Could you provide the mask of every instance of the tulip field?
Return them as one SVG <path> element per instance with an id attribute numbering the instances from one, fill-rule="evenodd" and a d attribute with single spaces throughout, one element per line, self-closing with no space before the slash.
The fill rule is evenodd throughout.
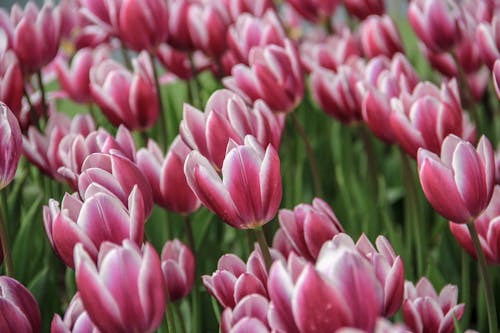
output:
<path id="1" fill-rule="evenodd" d="M 499 332 L 500 281 L 500 0 L 53 0 L 0 6 L 0 333 L 209 333 L 308 333 L 411 332 L 418 333 Z"/>

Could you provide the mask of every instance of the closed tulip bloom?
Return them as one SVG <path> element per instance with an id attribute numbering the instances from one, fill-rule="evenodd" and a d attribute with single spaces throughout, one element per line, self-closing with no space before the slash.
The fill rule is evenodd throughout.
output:
<path id="1" fill-rule="evenodd" d="M 474 222 L 477 231 L 481 246 L 488 264 L 491 265 L 496 265 L 500 264 L 500 185 L 496 185 L 490 202 L 486 209 Z M 449 226 L 452 233 L 458 242 L 472 257 L 477 258 L 477 255 L 470 234 L 466 225 L 454 223 L 450 221 Z"/>
<path id="2" fill-rule="evenodd" d="M 159 108 L 156 89 L 153 79 L 153 68 L 148 56 L 144 51 L 134 61 L 134 73 L 130 72 L 118 63 L 110 59 L 95 65 L 90 72 L 90 87 L 92 95 L 95 101 L 112 124 L 116 126 L 123 124 L 132 130 L 141 130 L 149 128 L 156 122 L 159 114 Z"/>
<path id="3" fill-rule="evenodd" d="M 478 24 L 476 32 L 476 41 L 482 58 L 487 66 L 491 69 L 493 66 L 496 60 L 500 58 L 500 53 L 499 49 L 500 45 L 500 15 L 496 14 L 492 20 L 490 24 L 485 22 Z"/>
<path id="4" fill-rule="evenodd" d="M 254 47 L 251 51 L 249 57 L 249 67 L 242 64 L 238 64 L 232 68 L 231 76 L 223 79 L 223 84 L 243 97 L 249 102 L 253 102 L 261 98 L 274 112 L 291 112 L 304 96 L 304 81 L 302 69 L 300 64 L 298 52 L 289 40 L 285 40 L 285 47 L 281 47 L 277 45 L 269 45 L 262 47 Z"/>
<path id="5" fill-rule="evenodd" d="M 405 53 L 404 51 L 400 34 L 393 20 L 387 15 L 380 16 L 372 15 L 363 21 L 360 27 L 360 39 L 362 48 L 364 53 L 369 59 L 380 55 L 384 55 L 390 57 L 399 52 Z"/>
<path id="6" fill-rule="evenodd" d="M 63 319 L 59 314 L 54 315 L 51 325 L 51 333 L 98 333 L 99 331 L 92 322 L 84 308 L 82 303 L 78 291 L 72 299 L 66 310 Z"/>
<path id="7" fill-rule="evenodd" d="M 97 25 L 100 29 L 113 36 L 118 36 L 119 32 L 119 18 L 120 10 L 123 0 L 80 0 L 81 6 L 81 14 L 93 23 Z"/>
<path id="8" fill-rule="evenodd" d="M 125 239 L 129 239 L 139 245 L 143 242 L 145 215 L 142 195 L 135 186 L 128 199 L 128 208 L 115 196 L 96 185 L 92 185 L 87 191 L 87 195 L 81 201 L 76 194 L 70 195 L 66 193 L 60 205 L 53 199 L 49 200 L 49 205 L 44 207 L 43 211 L 44 227 L 49 240 L 54 250 L 68 267 L 74 268 L 73 255 L 74 246 L 78 243 L 82 243 L 84 248 L 91 257 L 96 261 L 100 246 L 104 241 L 108 241 L 119 244 Z"/>
<path id="9" fill-rule="evenodd" d="M 296 11 L 306 19 L 312 22 L 318 22 L 329 19 L 335 12 L 340 2 L 339 0 L 287 0 L 287 3 L 291 5 Z"/>
<path id="10" fill-rule="evenodd" d="M 166 157 L 165 158 L 160 148 L 154 141 L 149 140 L 147 148 L 140 149 L 137 154 L 137 164 L 148 180 L 151 186 L 155 203 L 167 209 L 180 214 L 189 214 L 197 210 L 201 204 L 198 198 L 188 185 L 183 169 L 184 164 L 187 156 L 191 150 L 185 144 L 178 135 L 174 140 L 170 147 Z"/>
<path id="11" fill-rule="evenodd" d="M 161 264 L 169 301 L 175 302 L 188 295 L 192 288 L 194 283 L 195 273 L 195 259 L 193 254 L 187 246 L 177 239 L 166 242 L 162 250 L 161 257 Z"/>
<path id="12" fill-rule="evenodd" d="M 240 96 L 228 90 L 218 90 L 212 94 L 205 106 L 206 111 L 202 112 L 187 104 L 184 105 L 183 119 L 180 125 L 180 135 L 188 147 L 198 151 L 212 163 L 217 169 L 221 169 L 226 153 L 226 148 L 230 139 L 239 144 L 243 144 L 245 135 L 252 134 L 263 147 L 272 144 L 274 148 L 279 148 L 283 124 L 283 120 L 280 116 L 273 114 L 264 102 L 258 101 L 254 103 L 253 109 L 248 107 Z"/>
<path id="13" fill-rule="evenodd" d="M 0 317 L 0 331 L 7 333 L 17 333 L 21 332 L 26 333 L 36 333 L 41 332 L 41 317 L 38 303 L 29 290 L 20 283 L 14 279 L 6 276 L 0 276 L 0 313 L 3 313 Z"/>
<path id="14" fill-rule="evenodd" d="M 162 321 L 166 305 L 165 288 L 159 256 L 148 242 L 141 249 L 131 241 L 125 240 L 121 246 L 110 243 L 101 244 L 97 266 L 80 243 L 75 248 L 76 284 L 84 307 L 93 323 L 103 332 L 131 332 L 153 332 L 159 327 Z"/>
<path id="15" fill-rule="evenodd" d="M 454 318 L 459 321 L 464 312 L 465 304 L 457 304 L 458 292 L 457 287 L 449 284 L 444 287 L 438 295 L 431 283 L 426 277 L 422 277 L 416 285 L 408 281 L 405 284 L 405 299 L 403 305 L 403 316 L 405 324 L 414 332 L 419 333 L 427 332 L 434 333 L 451 333 L 454 329 Z"/>
<path id="16" fill-rule="evenodd" d="M 344 5 L 348 12 L 356 17 L 361 20 L 363 20 L 367 17 L 371 15 L 382 15 L 385 11 L 385 6 L 383 0 L 344 0 Z"/>
<path id="17" fill-rule="evenodd" d="M 139 52 L 143 50 L 152 50 L 166 39 L 168 30 L 168 7 L 164 0 L 147 0 L 139 2 L 135 0 L 123 0 L 120 8 L 119 23 L 119 34 L 121 39 L 132 49 Z"/>
<path id="18" fill-rule="evenodd" d="M 443 141 L 448 134 L 454 134 L 462 137 L 464 130 L 464 117 L 460 102 L 460 98 L 456 81 L 453 79 L 447 83 L 443 83 L 440 90 L 432 84 L 427 82 L 420 83 L 416 86 L 411 95 L 403 91 L 399 99 L 392 99 L 391 102 L 392 111 L 390 119 L 390 124 L 393 132 L 398 142 L 406 152 L 415 158 L 417 154 L 417 150 L 421 147 L 431 151 L 435 153 L 439 153 Z"/>
<path id="19" fill-rule="evenodd" d="M 493 193 L 495 174 L 494 153 L 489 140 L 483 136 L 475 149 L 471 143 L 449 134 L 443 142 L 440 156 L 425 149 L 419 149 L 418 156 L 418 169 L 423 192 L 431 204 L 441 215 L 455 223 L 468 223 L 481 214 L 489 203 Z"/>
<path id="20" fill-rule="evenodd" d="M 270 221 L 276 215 L 282 196 L 282 190 L 279 155 L 273 145 L 268 145 L 265 152 L 253 136 L 246 136 L 244 145 L 237 145 L 231 142 L 228 145 L 228 150 L 221 169 L 222 179 L 208 160 L 197 151 L 192 151 L 187 157 L 184 168 L 188 184 L 204 205 L 211 211 L 221 217 L 224 222 L 238 229 L 246 229 L 258 227 Z"/>
<path id="21" fill-rule="evenodd" d="M 271 332 L 268 323 L 267 317 L 269 305 L 269 301 L 264 297 L 258 294 L 253 294 L 245 297 L 236 305 L 234 309 L 226 308 L 223 312 L 221 318 L 221 332 L 224 333 L 248 332 L 263 333 Z"/>
<path id="22" fill-rule="evenodd" d="M 248 13 L 256 17 L 260 17 L 264 16 L 266 12 L 270 9 L 274 10 L 275 8 L 274 4 L 272 0 L 235 0 L 231 1 L 227 1 L 225 4 L 229 13 L 235 22 L 242 13 Z"/>
<path id="23" fill-rule="evenodd" d="M 0 163 L 0 190 L 7 186 L 14 178 L 22 151 L 22 136 L 18 121 L 14 115 L 4 103 L 0 102 L 0 150 L 1 154 Z"/>
<path id="24" fill-rule="evenodd" d="M 118 151 L 112 151 L 108 154 L 102 153 L 94 153 L 87 157 L 82 166 L 82 171 L 78 179 L 78 187 L 79 193 L 82 198 L 86 198 L 86 192 L 95 185 L 98 185 L 116 196 L 124 205 L 130 209 L 128 198 L 136 186 L 142 195 L 144 207 L 145 216 L 149 217 L 153 207 L 153 199 L 151 187 L 144 175 L 134 163 Z"/>
<path id="25" fill-rule="evenodd" d="M 462 36 L 461 28 L 463 21 L 461 10 L 456 2 L 452 0 L 413 0 L 408 7 L 408 16 L 410 24 L 418 37 L 427 47 L 435 52 L 443 52 L 451 49 L 461 40 Z"/>
<path id="26" fill-rule="evenodd" d="M 197 3 L 197 0 L 167 0 L 169 18 L 168 19 L 168 27 L 167 42 L 174 48 L 183 51 L 190 51 L 194 50 L 194 45 L 189 32 L 189 23 L 188 16 L 189 10 L 192 5 Z"/>
<path id="27" fill-rule="evenodd" d="M 22 100 L 24 92 L 23 74 L 17 58 L 14 52 L 8 48 L 7 40 L 7 36 L 0 27 L 0 100 L 8 106 L 17 118 L 20 118 L 22 104 Z"/>
<path id="28" fill-rule="evenodd" d="M 317 258 L 321 248 L 326 241 L 330 240 L 337 234 L 344 231 L 334 212 L 326 202 L 318 198 L 315 198 L 312 205 L 306 204 L 301 204 L 295 207 L 293 211 L 286 209 L 281 209 L 279 213 L 279 222 L 282 229 L 292 245 L 295 252 L 307 259 L 313 261 Z"/>

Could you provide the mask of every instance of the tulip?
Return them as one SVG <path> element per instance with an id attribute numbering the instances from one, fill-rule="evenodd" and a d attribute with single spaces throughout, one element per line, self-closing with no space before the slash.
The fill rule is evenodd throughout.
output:
<path id="1" fill-rule="evenodd" d="M 246 99 L 248 103 L 261 99 L 275 112 L 291 112 L 304 96 L 304 80 L 302 71 L 299 60 L 298 52 L 289 40 L 285 40 L 285 47 L 281 47 L 277 45 L 269 45 L 262 47 L 254 47 L 251 51 L 249 57 L 249 67 L 239 64 L 233 67 L 231 72 L 232 76 L 223 79 L 223 84 L 227 87 Z"/>
<path id="2" fill-rule="evenodd" d="M 136 186 L 143 197 L 144 213 L 146 217 L 150 216 L 153 206 L 153 200 L 151 187 L 143 174 L 134 163 L 124 156 L 118 151 L 112 151 L 108 154 L 100 153 L 93 153 L 86 158 L 82 166 L 82 171 L 78 179 L 78 189 L 81 197 L 84 199 L 89 188 L 93 190 L 94 185 L 98 185 L 116 196 L 124 205 L 130 209 L 128 198 Z"/>
<path id="3" fill-rule="evenodd" d="M 80 0 L 82 15 L 88 19 L 91 22 L 97 25 L 100 29 L 113 36 L 119 36 L 119 18 L 120 10 L 123 0 Z"/>
<path id="4" fill-rule="evenodd" d="M 340 1 L 336 0 L 287 0 L 288 4 L 289 4 L 301 15 L 306 19 L 312 22 L 318 22 L 326 20 L 330 18 L 334 13 L 339 5 Z"/>
<path id="5" fill-rule="evenodd" d="M 500 186 L 496 184 L 490 203 L 483 213 L 474 221 L 482 249 L 488 264 L 492 265 L 496 265 L 500 264 L 500 244 L 499 240 L 500 234 Z M 476 251 L 468 229 L 466 225 L 454 223 L 450 221 L 449 226 L 452 233 L 461 246 L 473 257 L 477 258 Z"/>
<path id="6" fill-rule="evenodd" d="M 90 318 L 97 328 L 104 332 L 154 332 L 162 322 L 166 305 L 165 292 L 166 292 L 159 257 L 152 246 L 146 242 L 142 250 L 135 244 L 126 239 L 121 246 L 110 243 L 102 243 L 99 253 L 98 264 L 96 265 L 84 249 L 82 243 L 76 246 L 74 252 L 76 271 L 76 282 L 82 303 Z"/>
<path id="7" fill-rule="evenodd" d="M 213 164 L 217 169 L 221 169 L 226 153 L 226 148 L 230 139 L 239 144 L 243 144 L 245 135 L 252 134 L 263 147 L 272 144 L 274 148 L 279 148 L 283 124 L 282 119 L 271 112 L 265 103 L 258 101 L 254 104 L 253 110 L 248 107 L 240 96 L 228 90 L 218 90 L 212 94 L 206 104 L 204 113 L 187 104 L 184 105 L 184 110 L 179 132 L 183 140 L 190 149 L 197 150 Z"/>
<path id="8" fill-rule="evenodd" d="M 1 154 L 0 165 L 0 190 L 7 186 L 13 179 L 15 175 L 22 150 L 22 139 L 21 130 L 18 122 L 14 115 L 4 103 L 0 102 L 0 150 Z"/>
<path id="9" fill-rule="evenodd" d="M 192 78 L 194 74 L 191 65 L 188 53 L 176 49 L 164 43 L 157 48 L 156 52 L 156 56 L 160 63 L 173 74 L 180 78 L 184 80 L 188 80 Z"/>
<path id="10" fill-rule="evenodd" d="M 6 33 L 0 28 L 0 100 L 8 106 L 16 116 L 16 118 L 20 118 L 20 114 L 22 105 L 22 100 L 24 91 L 23 76 L 19 62 L 14 52 L 8 48 Z"/>
<path id="11" fill-rule="evenodd" d="M 272 0 L 232 0 L 234 1 L 229 1 L 225 4 L 229 13 L 234 21 L 237 21 L 240 15 L 244 13 L 248 13 L 256 17 L 260 17 L 265 16 L 265 14 L 269 9 L 274 10 L 275 8 L 274 4 Z"/>
<path id="12" fill-rule="evenodd" d="M 366 1 L 356 0 L 344 0 L 344 5 L 348 12 L 356 17 L 361 20 L 363 20 L 371 15 L 382 15 L 385 10 L 384 0 L 370 0 Z"/>
<path id="13" fill-rule="evenodd" d="M 418 333 L 429 332 L 451 333 L 454 329 L 454 318 L 459 321 L 464 312 L 465 304 L 457 304 L 458 291 L 457 287 L 449 284 L 444 287 L 438 295 L 430 282 L 426 277 L 422 277 L 416 285 L 408 281 L 405 284 L 405 299 L 403 305 L 403 316 L 405 324 L 414 332 Z"/>
<path id="14" fill-rule="evenodd" d="M 279 252 L 286 260 L 292 252 L 296 254 L 294 250 L 293 245 L 283 229 L 282 228 L 278 228 L 274 235 L 272 243 L 272 248 Z"/>
<path id="15" fill-rule="evenodd" d="M 499 46 L 500 46 L 500 15 L 495 15 L 491 23 L 482 23 L 478 25 L 476 32 L 476 39 L 480 54 L 486 65 L 492 70 L 494 64 L 496 60 L 500 58 Z"/>
<path id="16" fill-rule="evenodd" d="M 337 234 L 344 231 L 334 212 L 326 202 L 318 198 L 314 198 L 313 205 L 305 204 L 301 204 L 295 207 L 293 211 L 286 209 L 281 209 L 279 213 L 279 222 L 282 230 L 292 245 L 295 252 L 300 255 L 309 260 L 314 261 L 317 257 L 323 244 Z"/>
<path id="17" fill-rule="evenodd" d="M 240 332 L 248 332 L 265 333 L 270 332 L 267 317 L 269 302 L 266 298 L 258 294 L 253 294 L 245 297 L 236 305 L 234 309 L 226 308 L 223 312 L 221 318 L 221 333 Z"/>
<path id="18" fill-rule="evenodd" d="M 284 31 L 275 12 L 269 9 L 262 18 L 258 18 L 246 13 L 239 16 L 236 22 L 229 29 L 227 35 L 227 41 L 230 48 L 236 55 L 239 62 L 246 64 L 248 64 L 250 50 L 254 47 L 274 44 L 283 47 L 286 36 Z"/>
<path id="19" fill-rule="evenodd" d="M 384 55 L 388 57 L 391 57 L 397 53 L 400 52 L 404 53 L 401 37 L 399 32 L 393 20 L 387 15 L 382 16 L 372 15 L 363 21 L 360 27 L 360 35 L 361 45 L 364 53 L 369 59 L 380 55 Z"/>
<path id="20" fill-rule="evenodd" d="M 443 142 L 440 156 L 421 148 L 418 153 L 418 169 L 422 188 L 426 197 L 436 211 L 446 218 L 456 223 L 468 223 L 481 214 L 487 206 L 492 196 L 495 176 L 494 153 L 489 140 L 483 136 L 475 150 L 472 144 L 454 135 L 449 135 Z"/>
<path id="21" fill-rule="evenodd" d="M 450 50 L 462 39 L 462 32 L 461 28 L 464 19 L 458 4 L 451 0 L 413 0 L 408 7 L 408 17 L 411 25 L 419 39 L 430 49 L 435 52 L 441 52 Z"/>
<path id="22" fill-rule="evenodd" d="M 156 122 L 159 114 L 159 108 L 156 88 L 155 87 L 153 71 L 153 65 L 145 52 L 142 52 L 134 62 L 134 73 L 131 73 L 118 63 L 110 59 L 95 65 L 90 72 L 90 87 L 92 95 L 95 101 L 112 124 L 116 126 L 123 124 L 132 130 L 141 130 L 149 128 Z"/>
<path id="23" fill-rule="evenodd" d="M 393 132 L 398 142 L 406 152 L 415 158 L 417 154 L 417 150 L 421 147 L 436 153 L 440 151 L 442 142 L 448 134 L 454 134 L 460 136 L 464 133 L 463 116 L 457 84 L 454 79 L 446 83 L 442 84 L 440 92 L 433 84 L 426 82 L 419 83 L 415 88 L 411 95 L 407 93 L 403 92 L 399 99 L 391 99 L 392 112 L 390 118 L 390 124 Z"/>
<path id="24" fill-rule="evenodd" d="M 77 292 L 72 299 L 65 312 L 63 320 L 57 313 L 53 318 L 51 325 L 51 333 L 98 333 L 97 329 L 90 319 L 87 313 L 84 308 L 78 292 Z"/>
<path id="25" fill-rule="evenodd" d="M 168 8 L 164 0 L 147 0 L 139 2 L 135 0 L 123 0 L 120 8 L 119 21 L 119 34 L 121 39 L 131 48 L 136 51 L 148 50 L 150 51 L 156 47 L 166 39 L 168 30 Z"/>
<path id="26" fill-rule="evenodd" d="M 194 283 L 195 273 L 195 258 L 190 249 L 176 238 L 175 240 L 166 242 L 162 250 L 161 257 L 161 264 L 169 301 L 174 302 L 188 295 L 192 288 Z"/>
<path id="27" fill-rule="evenodd" d="M 3 313 L 0 317 L 0 331 L 7 333 L 16 333 L 20 332 L 35 333 L 41 332 L 41 317 L 39 307 L 36 300 L 26 287 L 14 279 L 6 276 L 0 276 L 0 313 Z"/>
<path id="28" fill-rule="evenodd" d="M 499 100 L 500 98 L 500 82 L 499 84 L 500 78 L 500 60 L 496 60 L 492 72 L 493 81 L 496 94 L 498 98 Z"/>
<path id="29" fill-rule="evenodd" d="M 135 186 L 128 199 L 128 208 L 115 196 L 104 190 L 97 185 L 91 185 L 87 190 L 86 196 L 81 200 L 75 195 L 65 194 L 60 207 L 58 202 L 53 199 L 49 199 L 49 205 L 43 208 L 44 227 L 49 240 L 55 252 L 69 267 L 74 268 L 73 251 L 76 244 L 81 242 L 86 252 L 96 261 L 101 243 L 107 241 L 119 244 L 125 239 L 129 239 L 141 246 L 143 241 L 145 218 L 144 205 L 141 194 Z"/>
<path id="30" fill-rule="evenodd" d="M 148 180 L 151 186 L 155 203 L 171 211 L 182 214 L 189 214 L 197 210 L 200 205 L 200 201 L 188 185 L 183 171 L 183 167 L 187 156 L 191 150 L 186 146 L 179 136 L 174 139 L 170 147 L 166 157 L 164 157 L 160 147 L 153 141 L 149 139 L 147 149 L 143 148 L 138 151 L 137 158 L 137 164 Z"/>
<path id="31" fill-rule="evenodd" d="M 192 151 L 187 157 L 184 168 L 188 184 L 204 205 L 211 211 L 221 217 L 224 222 L 238 229 L 256 228 L 268 222 L 276 215 L 282 196 L 282 189 L 279 157 L 273 145 L 268 145 L 265 152 L 253 136 L 246 136 L 244 145 L 237 145 L 233 142 L 228 143 L 228 150 L 222 166 L 222 179 L 207 159 L 197 151 Z"/>

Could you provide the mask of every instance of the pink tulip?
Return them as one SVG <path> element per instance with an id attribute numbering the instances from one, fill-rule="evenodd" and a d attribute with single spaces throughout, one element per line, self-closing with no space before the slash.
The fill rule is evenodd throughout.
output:
<path id="1" fill-rule="evenodd" d="M 499 100 L 500 98 L 500 60 L 496 60 L 493 67 L 492 74 L 493 82 L 496 94 Z"/>
<path id="2" fill-rule="evenodd" d="M 486 258 L 488 264 L 492 265 L 496 265 L 500 264 L 500 185 L 496 185 L 490 202 L 488 206 L 485 210 L 474 222 L 479 237 L 480 243 Z M 468 229 L 466 225 L 454 223 L 450 221 L 449 225 L 452 233 L 461 246 L 473 257 L 477 258 L 476 252 Z"/>
<path id="3" fill-rule="evenodd" d="M 0 100 L 8 106 L 16 116 L 16 118 L 20 118 L 20 114 L 22 105 L 22 100 L 24 91 L 23 76 L 19 62 L 14 52 L 8 49 L 7 36 L 0 27 Z"/>
<path id="4" fill-rule="evenodd" d="M 223 79 L 223 84 L 228 88 L 234 91 L 246 99 L 248 103 L 261 99 L 275 112 L 291 112 L 304 96 L 304 80 L 302 71 L 299 60 L 298 52 L 289 40 L 285 40 L 285 47 L 281 47 L 277 45 L 269 45 L 262 47 L 254 47 L 251 51 L 249 57 L 249 67 L 239 64 L 233 67 L 231 77 L 227 77 Z"/>
<path id="5" fill-rule="evenodd" d="M 239 16 L 236 22 L 232 25 L 230 27 L 227 34 L 227 40 L 230 48 L 235 54 L 240 63 L 248 64 L 250 50 L 254 47 L 259 47 L 272 44 L 282 46 L 283 48 L 286 35 L 276 13 L 269 9 L 261 18 L 255 17 L 249 14 L 245 13 Z"/>
<path id="6" fill-rule="evenodd" d="M 227 143 L 232 140 L 238 144 L 243 144 L 245 135 L 252 134 L 263 147 L 272 144 L 274 148 L 279 148 L 283 124 L 282 118 L 272 113 L 264 102 L 258 101 L 254 103 L 253 109 L 249 108 L 241 97 L 229 90 L 218 90 L 212 94 L 205 106 L 205 112 L 201 112 L 188 104 L 184 104 L 184 114 L 180 126 L 180 135 L 188 147 L 198 151 L 220 170 L 226 154 Z"/>
<path id="7" fill-rule="evenodd" d="M 11 10 L 12 38 L 12 47 L 18 58 L 24 73 L 31 74 L 39 70 L 53 60 L 56 55 L 59 48 L 60 36 L 60 18 L 57 11 L 53 9 L 51 4 L 47 3 L 40 10 L 35 3 L 29 2 L 22 11 L 16 3 Z"/>
<path id="8" fill-rule="evenodd" d="M 245 137 L 245 145 L 237 145 L 233 142 L 229 142 L 227 153 L 221 170 L 222 179 L 217 173 L 209 161 L 197 151 L 192 151 L 187 157 L 184 168 L 188 184 L 204 205 L 228 224 L 236 228 L 243 229 L 255 228 L 268 222 L 276 215 L 282 196 L 282 190 L 279 155 L 272 145 L 268 145 L 265 151 L 251 135 Z"/>
<path id="9" fill-rule="evenodd" d="M 288 4 L 290 4 L 301 15 L 306 19 L 312 22 L 318 22 L 330 19 L 330 18 L 335 12 L 340 2 L 341 1 L 335 0 L 287 0 Z"/>
<path id="10" fill-rule="evenodd" d="M 62 161 L 58 154 L 58 150 L 62 139 L 69 133 L 86 135 L 95 129 L 95 125 L 91 117 L 87 115 L 78 115 L 71 121 L 68 116 L 62 113 L 56 112 L 49 116 L 45 129 L 45 133 L 41 133 L 34 127 L 29 127 L 27 137 L 23 137 L 23 150 L 24 154 L 29 161 L 37 166 L 42 172 L 55 179 L 60 180 L 64 179 L 58 174 L 58 170 L 62 165 Z"/>
<path id="11" fill-rule="evenodd" d="M 372 15 L 363 21 L 360 27 L 360 39 L 363 52 L 369 59 L 380 55 L 384 55 L 388 57 L 391 57 L 399 52 L 404 53 L 404 51 L 400 34 L 393 20 L 387 15 L 380 16 Z"/>
<path id="12" fill-rule="evenodd" d="M 356 17 L 361 20 L 363 20 L 367 17 L 371 15 L 382 15 L 385 11 L 385 6 L 383 0 L 344 0 L 344 5 L 348 12 Z"/>
<path id="13" fill-rule="evenodd" d="M 169 16 L 167 4 L 162 0 L 144 0 L 140 2 L 133 0 L 123 0 L 120 10 L 119 21 L 119 34 L 121 39 L 132 49 L 139 52 L 143 50 L 152 50 L 166 39 L 168 30 L 168 18 Z"/>
<path id="14" fill-rule="evenodd" d="M 167 2 L 169 10 L 167 43 L 176 49 L 183 51 L 190 51 L 194 50 L 194 45 L 189 32 L 189 26 L 188 15 L 190 7 L 198 2 L 197 0 L 168 0 Z"/>
<path id="15" fill-rule="evenodd" d="M 293 211 L 286 209 L 281 209 L 279 213 L 279 221 L 281 228 L 292 245 L 295 252 L 300 255 L 309 260 L 314 261 L 317 257 L 323 244 L 337 234 L 344 231 L 334 212 L 326 202 L 318 198 L 315 198 L 312 205 L 306 204 L 301 204 L 295 207 Z"/>
<path id="16" fill-rule="evenodd" d="M 121 246 L 110 243 L 103 243 L 100 248 L 97 266 L 81 244 L 76 245 L 74 253 L 76 270 L 76 282 L 82 303 L 93 323 L 103 332 L 154 332 L 162 322 L 166 305 L 165 288 L 159 257 L 152 246 L 146 242 L 142 250 L 135 244 L 128 240 L 124 240 Z"/>
<path id="17" fill-rule="evenodd" d="M 120 10 L 123 0 L 80 0 L 81 5 L 81 9 L 82 15 L 86 17 L 90 21 L 98 26 L 102 30 L 104 30 L 108 34 L 115 36 L 118 36 L 119 32 L 119 20 Z"/>
<path id="18" fill-rule="evenodd" d="M 6 276 L 0 276 L 0 312 L 3 314 L 0 317 L 0 331 L 7 333 L 16 333 L 20 332 L 33 333 L 41 332 L 41 317 L 39 307 L 36 300 L 27 288 L 13 278 Z"/>
<path id="19" fill-rule="evenodd" d="M 134 61 L 134 73 L 130 72 L 118 63 L 112 60 L 106 60 L 94 66 L 90 72 L 90 87 L 92 95 L 95 101 L 112 124 L 116 126 L 123 124 L 132 130 L 142 130 L 152 127 L 158 118 L 159 108 L 156 90 L 153 77 L 153 68 L 148 56 L 144 51 Z"/>
<path id="20" fill-rule="evenodd" d="M 463 16 L 458 4 L 451 0 L 413 0 L 408 7 L 408 17 L 411 25 L 419 39 L 430 49 L 435 52 L 440 52 L 452 49 L 462 38 L 462 32 L 461 27 L 463 23 Z"/>
<path id="21" fill-rule="evenodd" d="M 128 208 L 115 196 L 103 189 L 99 185 L 95 184 L 89 187 L 83 201 L 75 194 L 71 195 L 65 194 L 60 207 L 58 202 L 53 199 L 49 200 L 49 206 L 44 206 L 43 213 L 45 231 L 55 252 L 69 267 L 74 268 L 73 251 L 76 244 L 81 243 L 86 251 L 93 259 L 97 260 L 99 248 L 103 242 L 108 241 L 119 244 L 125 239 L 130 239 L 140 246 L 143 241 L 145 218 L 144 205 L 141 192 L 135 186 L 128 199 Z"/>
<path id="22" fill-rule="evenodd" d="M 225 4 L 229 13 L 233 20 L 233 21 L 237 21 L 239 16 L 244 13 L 248 13 L 256 17 L 260 17 L 265 16 L 265 13 L 269 10 L 275 10 L 274 4 L 272 0 L 234 0 L 228 1 Z"/>
<path id="23" fill-rule="evenodd" d="M 171 211 L 182 214 L 189 214 L 197 210 L 200 206 L 200 202 L 189 186 L 183 171 L 184 163 L 188 154 L 191 151 L 178 136 L 174 139 L 165 158 L 159 146 L 153 141 L 149 139 L 147 149 L 143 148 L 138 151 L 137 156 L 137 164 L 148 180 L 151 186 L 155 203 Z"/>
<path id="24" fill-rule="evenodd" d="M 494 154 L 489 140 L 483 136 L 480 140 L 476 150 L 470 142 L 461 139 L 454 135 L 448 135 L 442 144 L 440 157 L 432 152 L 422 148 L 418 151 L 418 170 L 423 191 L 431 205 L 444 217 L 456 223 L 468 223 L 480 215 L 488 205 L 492 196 L 495 176 Z"/>
<path id="25" fill-rule="evenodd" d="M 101 153 L 93 153 L 86 158 L 82 166 L 82 171 L 78 179 L 78 188 L 80 196 L 85 199 L 87 191 L 92 190 L 96 184 L 101 188 L 112 193 L 122 202 L 124 206 L 129 208 L 129 197 L 136 186 L 141 194 L 143 199 L 144 209 L 144 216 L 149 217 L 153 207 L 153 199 L 151 187 L 144 175 L 134 163 L 117 151 L 112 150 L 109 154 Z"/>
<path id="26" fill-rule="evenodd" d="M 252 294 L 245 297 L 238 302 L 234 309 L 227 308 L 223 311 L 221 321 L 221 332 L 224 333 L 248 332 L 261 333 L 266 333 L 271 332 L 268 325 L 267 314 L 269 305 L 269 301 L 264 297 L 258 294 Z"/>
<path id="27" fill-rule="evenodd" d="M 77 292 L 72 299 L 65 312 L 63 320 L 57 313 L 53 318 L 51 325 L 51 333 L 98 333 L 98 330 L 92 322 L 84 308 L 78 292 Z"/>
<path id="28" fill-rule="evenodd" d="M 413 332 L 417 333 L 430 332 L 449 333 L 453 332 L 454 326 L 454 317 L 459 321 L 464 312 L 465 304 L 457 304 L 458 291 L 457 287 L 449 284 L 444 287 L 438 295 L 430 282 L 426 277 L 422 277 L 415 287 L 412 282 L 406 281 L 405 286 L 405 299 L 403 305 L 403 315 L 405 323 Z"/>
<path id="29" fill-rule="evenodd" d="M 390 118 L 390 124 L 395 137 L 403 149 L 410 155 L 415 158 L 417 154 L 417 150 L 421 147 L 436 153 L 440 151 L 442 142 L 448 134 L 454 134 L 460 136 L 464 134 L 463 117 L 463 113 L 460 102 L 460 97 L 455 79 L 441 85 L 441 90 L 431 83 L 425 82 L 420 83 L 416 86 L 411 95 L 403 91 L 400 98 L 391 100 L 392 112 Z"/>
<path id="30" fill-rule="evenodd" d="M 0 102 L 0 150 L 1 154 L 0 165 L 0 190 L 7 186 L 14 178 L 21 155 L 22 151 L 22 139 L 21 130 L 18 122 L 14 115 L 4 103 Z"/>
<path id="31" fill-rule="evenodd" d="M 293 245 L 283 229 L 284 228 L 278 228 L 274 235 L 272 243 L 272 248 L 279 252 L 286 260 L 292 252 L 296 254 L 294 250 Z"/>
<path id="32" fill-rule="evenodd" d="M 496 60 L 500 58 L 500 53 L 499 49 L 500 45 L 500 15 L 496 14 L 491 22 L 492 23 L 482 23 L 477 26 L 476 35 L 476 42 L 481 56 L 487 66 L 491 69 L 493 66 Z"/>
<path id="33" fill-rule="evenodd" d="M 162 250 L 161 257 L 161 264 L 169 301 L 175 302 L 188 295 L 192 288 L 194 283 L 195 273 L 195 257 L 189 248 L 177 239 L 166 242 Z"/>

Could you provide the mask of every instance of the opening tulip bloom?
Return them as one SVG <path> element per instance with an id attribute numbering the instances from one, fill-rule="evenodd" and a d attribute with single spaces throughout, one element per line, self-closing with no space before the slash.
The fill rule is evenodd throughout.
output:
<path id="1" fill-rule="evenodd" d="M 245 145 L 237 145 L 232 141 L 228 144 L 227 153 L 222 166 L 222 179 L 209 161 L 197 151 L 192 151 L 187 157 L 184 168 L 188 184 L 204 205 L 228 224 L 239 229 L 246 229 L 258 227 L 270 221 L 276 214 L 282 198 L 282 189 L 280 169 L 280 160 L 277 152 L 272 145 L 268 145 L 266 151 L 261 147 L 253 136 L 245 136 Z"/>
<path id="2" fill-rule="evenodd" d="M 495 176 L 495 170 L 494 153 L 490 142 L 486 137 L 482 136 L 476 149 L 468 142 L 454 135 L 448 135 L 443 142 L 441 149 L 441 157 L 421 147 L 418 152 L 418 170 L 423 191 L 431 205 L 444 217 L 456 223 L 468 223 L 481 214 L 487 206 L 492 196 Z"/>
<path id="3" fill-rule="evenodd" d="M 195 258 L 192 252 L 187 246 L 177 239 L 166 242 L 162 250 L 161 257 L 161 266 L 166 286 L 169 302 L 175 302 L 189 294 L 193 286 L 195 277 Z"/>
<path id="4" fill-rule="evenodd" d="M 22 151 L 22 136 L 18 121 L 14 115 L 4 103 L 0 102 L 0 179 L 0 190 L 7 186 L 15 176 L 18 164 Z"/>

